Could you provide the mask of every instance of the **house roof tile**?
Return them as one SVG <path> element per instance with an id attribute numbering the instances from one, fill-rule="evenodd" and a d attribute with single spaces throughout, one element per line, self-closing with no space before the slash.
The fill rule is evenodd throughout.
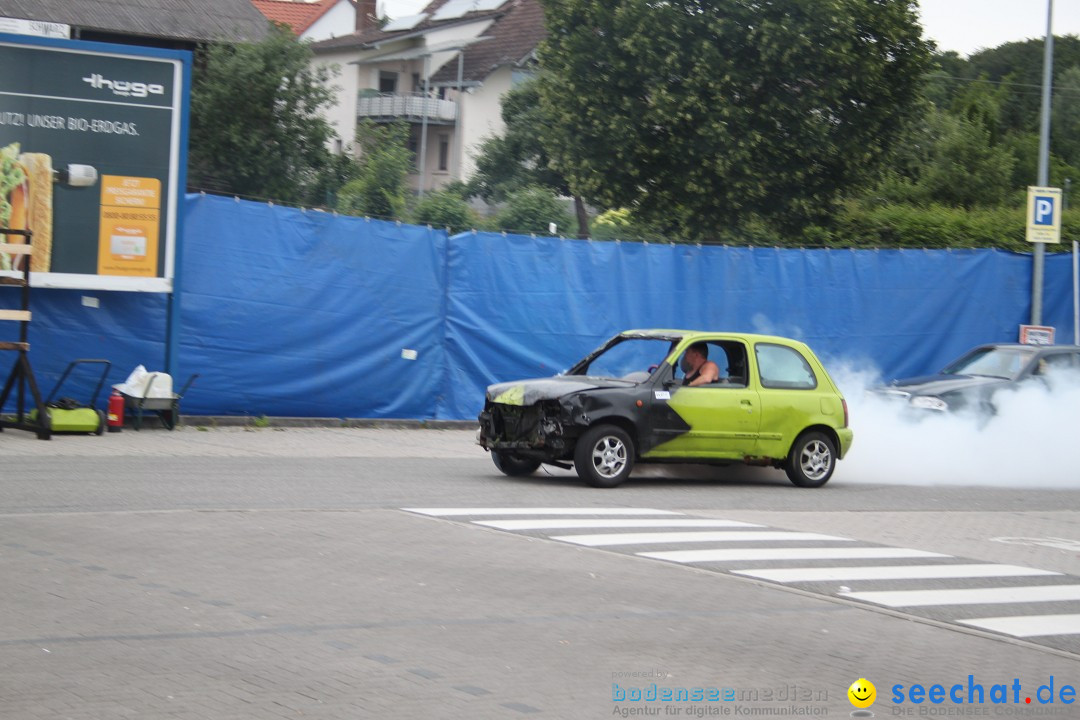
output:
<path id="1" fill-rule="evenodd" d="M 229 41 L 254 41 L 265 37 L 269 29 L 266 18 L 254 8 L 250 0 L 0 0 L 0 16 L 67 24 L 83 29 L 141 36 L 200 41 L 222 40 Z"/>
<path id="2" fill-rule="evenodd" d="M 542 8 L 538 0 L 509 0 L 506 12 L 480 37 L 488 37 L 492 39 L 470 46 L 465 50 L 462 66 L 464 82 L 482 82 L 495 68 L 519 63 L 533 52 L 546 35 Z M 449 62 L 431 77 L 432 84 L 451 84 L 457 81 L 457 62 Z"/>
<path id="3" fill-rule="evenodd" d="M 319 0 L 315 2 L 304 2 L 297 0 L 251 0 L 257 9 L 270 20 L 290 26 L 297 35 L 301 35 L 341 0 Z"/>

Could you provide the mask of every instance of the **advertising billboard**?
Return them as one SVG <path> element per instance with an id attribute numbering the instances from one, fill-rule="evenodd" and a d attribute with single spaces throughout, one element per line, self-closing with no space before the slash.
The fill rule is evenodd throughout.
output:
<path id="1" fill-rule="evenodd" d="M 32 230 L 34 247 L 31 256 L 0 256 L 3 274 L 21 270 L 13 265 L 29 260 L 33 285 L 41 287 L 162 292 L 172 291 L 179 210 L 184 189 L 190 56 L 187 52 L 0 34 L 0 183 L 0 228 Z"/>

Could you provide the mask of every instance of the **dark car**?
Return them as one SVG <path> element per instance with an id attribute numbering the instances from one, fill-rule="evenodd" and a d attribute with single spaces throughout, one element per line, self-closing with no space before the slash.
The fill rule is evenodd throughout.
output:
<path id="1" fill-rule="evenodd" d="M 880 397 L 904 402 L 911 408 L 942 412 L 968 411 L 983 414 L 995 414 L 994 395 L 1001 390 L 1021 387 L 1027 383 L 1043 381 L 1048 374 L 1062 372 L 1080 372 L 1080 346 L 1043 346 L 1012 344 L 987 344 L 975 348 L 933 375 L 894 380 L 887 385 L 874 388 L 871 392 Z"/>

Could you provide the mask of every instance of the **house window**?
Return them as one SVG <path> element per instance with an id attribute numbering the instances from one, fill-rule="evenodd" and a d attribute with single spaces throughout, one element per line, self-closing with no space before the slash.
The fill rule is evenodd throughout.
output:
<path id="1" fill-rule="evenodd" d="M 439 135 L 439 156 L 438 169 L 444 172 L 449 170 L 449 135 Z"/>
<path id="2" fill-rule="evenodd" d="M 423 92 L 423 84 L 421 78 L 420 73 L 412 73 L 412 88 L 413 92 Z"/>
<path id="3" fill-rule="evenodd" d="M 397 86 L 398 74 L 392 72 L 380 71 L 379 78 L 379 92 L 391 94 L 397 92 Z"/>
<path id="4" fill-rule="evenodd" d="M 419 142 L 417 135 L 410 135 L 408 142 L 408 148 L 412 156 L 412 164 L 413 172 L 418 172 Z"/>
<path id="5" fill-rule="evenodd" d="M 333 144 L 334 148 L 333 153 L 340 156 L 343 152 L 343 141 L 339 138 L 335 138 Z"/>

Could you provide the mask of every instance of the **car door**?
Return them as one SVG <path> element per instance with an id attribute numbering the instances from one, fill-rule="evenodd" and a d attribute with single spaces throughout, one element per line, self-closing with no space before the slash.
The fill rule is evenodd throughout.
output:
<path id="1" fill-rule="evenodd" d="M 774 458 L 786 457 L 794 440 L 802 430 L 820 421 L 823 414 L 835 416 L 842 413 L 839 397 L 819 392 L 821 382 L 811 364 L 797 348 L 770 342 L 757 342 L 754 349 L 760 389 L 761 419 L 758 436 L 757 455 Z"/>
<path id="2" fill-rule="evenodd" d="M 745 371 L 746 343 L 725 340 L 723 346 L 729 353 L 742 352 L 743 376 L 736 378 L 742 382 L 721 382 L 695 387 L 685 386 L 672 365 L 665 365 L 666 379 L 655 386 L 650 411 L 652 446 L 643 456 L 658 459 L 741 459 L 754 453 L 761 414 L 756 387 L 746 382 Z M 738 366 L 738 358 L 725 359 L 734 367 Z M 724 350 L 717 344 L 714 357 Z"/>

